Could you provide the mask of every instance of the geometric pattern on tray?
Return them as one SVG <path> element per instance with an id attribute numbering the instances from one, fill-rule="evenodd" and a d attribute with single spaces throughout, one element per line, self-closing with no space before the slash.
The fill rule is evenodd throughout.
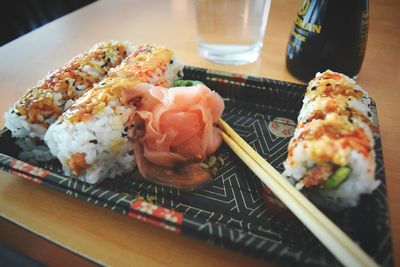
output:
<path id="1" fill-rule="evenodd" d="M 46 186 L 64 192 L 69 195 L 162 227 L 168 230 L 206 240 L 206 241 L 251 255 L 286 265 L 329 266 L 341 266 L 336 260 L 310 232 L 295 217 L 275 212 L 264 205 L 262 196 L 263 186 L 257 177 L 224 144 L 216 153 L 225 158 L 225 163 L 211 185 L 193 192 L 188 192 L 152 184 L 140 179 L 138 172 L 106 180 L 96 185 L 91 185 L 63 176 L 59 162 L 28 164 L 18 160 L 18 149 L 8 130 L 4 130 L 0 136 L 0 168 Z M 279 171 L 283 170 L 282 163 L 288 155 L 286 151 L 294 123 L 301 106 L 305 87 L 286 82 L 191 67 L 185 67 L 185 78 L 202 81 L 225 98 L 226 107 L 223 117 L 252 147 Z M 387 201 L 380 136 L 378 131 L 375 137 L 377 166 L 376 175 L 382 182 L 378 189 L 370 196 L 364 197 L 358 207 L 336 213 L 324 211 L 328 216 L 382 266 L 393 266 L 390 229 L 387 213 Z"/>

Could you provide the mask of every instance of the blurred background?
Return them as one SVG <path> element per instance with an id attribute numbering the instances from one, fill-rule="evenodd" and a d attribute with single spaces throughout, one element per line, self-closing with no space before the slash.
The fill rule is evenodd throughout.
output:
<path id="1" fill-rule="evenodd" d="M 0 46 L 1 46 L 39 27 L 60 17 L 76 10 L 95 1 L 96 0 L 15 0 L 11 1 L 8 1 L 7 5 L 4 5 L 0 19 L 1 30 L 0 35 Z"/>

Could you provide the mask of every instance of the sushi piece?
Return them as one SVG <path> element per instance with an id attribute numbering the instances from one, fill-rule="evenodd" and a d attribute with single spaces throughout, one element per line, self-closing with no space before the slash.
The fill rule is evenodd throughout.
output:
<path id="1" fill-rule="evenodd" d="M 298 117 L 298 121 L 299 127 L 297 128 L 302 128 L 303 125 L 314 120 L 322 120 L 331 114 L 335 114 L 347 117 L 349 121 L 359 124 L 358 122 L 362 123 L 367 124 L 370 129 L 373 130 L 373 123 L 372 112 L 369 107 L 369 106 L 361 102 L 352 96 L 345 96 L 339 95 L 337 96 L 325 96 L 315 97 L 313 101 L 306 103 L 301 110 Z"/>
<path id="2" fill-rule="evenodd" d="M 370 100 L 366 91 L 352 79 L 342 74 L 328 70 L 322 73 L 317 73 L 315 78 L 309 82 L 305 96 L 303 100 L 304 105 L 318 97 L 332 97 L 337 96 L 352 97 L 357 100 L 366 105 L 370 105 Z"/>
<path id="3" fill-rule="evenodd" d="M 139 107 L 146 104 L 142 93 L 132 89 L 138 85 L 147 83 L 160 86 L 170 87 L 182 74 L 183 65 L 175 57 L 173 52 L 163 47 L 152 45 L 144 45 L 139 47 L 117 67 L 109 72 L 108 76 L 91 90 L 87 92 L 62 114 L 57 121 L 49 127 L 44 139 L 52 154 L 56 156 L 62 164 L 65 174 L 72 176 L 89 183 L 96 183 L 107 177 L 112 178 L 119 174 L 132 171 L 135 166 L 134 153 L 127 134 L 129 128 L 127 124 L 131 113 Z"/>
<path id="4" fill-rule="evenodd" d="M 141 85 L 149 88 L 140 90 L 145 93 L 142 98 L 146 103 L 139 106 L 133 115 L 131 123 L 134 127 L 127 131 L 133 143 L 134 152 L 139 171 L 144 179 L 159 184 L 181 189 L 192 190 L 199 188 L 212 181 L 212 169 L 206 164 L 216 166 L 211 162 L 217 160 L 216 156 L 207 161 L 207 157 L 213 154 L 222 143 L 220 128 L 214 126 L 218 121 L 224 109 L 224 102 L 220 95 L 203 85 L 184 87 L 163 88 L 150 85 Z"/>
<path id="5" fill-rule="evenodd" d="M 49 73 L 32 88 L 27 91 L 13 106 L 5 115 L 5 126 L 10 129 L 13 137 L 20 138 L 26 137 L 43 139 L 45 133 L 47 129 L 64 111 L 73 102 L 105 77 L 111 68 L 118 66 L 127 55 L 133 50 L 133 46 L 127 42 L 108 41 L 110 42 L 101 42 L 92 47 L 88 52 L 75 57 L 62 67 L 55 70 Z"/>
<path id="6" fill-rule="evenodd" d="M 317 75 L 316 78 L 309 83 L 303 105 L 298 118 L 298 125 L 288 147 L 288 156 L 284 164 L 285 169 L 284 174 L 295 184 L 296 188 L 303 191 L 318 204 L 333 209 L 356 206 L 359 201 L 360 195 L 370 193 L 381 183 L 375 179 L 375 171 L 376 167 L 372 126 L 372 114 L 368 106 L 370 100 L 366 92 L 350 78 L 342 74 L 329 71 Z"/>

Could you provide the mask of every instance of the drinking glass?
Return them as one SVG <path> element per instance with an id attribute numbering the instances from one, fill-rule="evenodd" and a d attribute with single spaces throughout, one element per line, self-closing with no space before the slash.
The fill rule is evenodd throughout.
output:
<path id="1" fill-rule="evenodd" d="M 258 58 L 263 45 L 264 35 L 267 23 L 271 0 L 194 0 L 194 4 L 196 16 L 197 31 L 199 52 L 201 56 L 215 63 L 230 65 L 240 65 L 255 62 Z"/>

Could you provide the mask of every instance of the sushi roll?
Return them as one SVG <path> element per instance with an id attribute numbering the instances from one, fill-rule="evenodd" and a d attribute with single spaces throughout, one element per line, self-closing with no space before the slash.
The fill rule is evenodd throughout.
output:
<path id="1" fill-rule="evenodd" d="M 284 173 L 295 185 L 297 189 L 302 190 L 319 205 L 334 209 L 357 206 L 361 194 L 371 193 L 379 185 L 379 181 L 375 180 L 375 171 L 376 167 L 372 126 L 372 114 L 369 108 L 370 99 L 365 91 L 350 78 L 342 74 L 328 71 L 321 74 L 317 74 L 316 78 L 310 82 L 306 92 L 304 102 L 298 118 L 298 125 L 288 147 L 288 156 L 284 164 L 285 169 Z"/>
<path id="2" fill-rule="evenodd" d="M 88 52 L 75 57 L 62 67 L 55 70 L 49 73 L 32 88 L 27 91 L 23 96 L 19 98 L 13 106 L 5 115 L 5 125 L 11 132 L 13 137 L 20 138 L 24 138 L 28 137 L 42 139 L 47 129 L 64 111 L 73 102 L 105 77 L 111 68 L 118 66 L 127 55 L 133 50 L 133 46 L 127 42 L 108 41 L 110 42 L 101 42 L 92 47 Z"/>
<path id="3" fill-rule="evenodd" d="M 123 61 L 121 65 L 110 71 L 108 76 L 91 90 L 87 92 L 62 114 L 56 122 L 49 127 L 44 139 L 52 154 L 58 158 L 62 164 L 65 174 L 89 183 L 96 183 L 107 177 L 112 178 L 119 174 L 132 171 L 135 166 L 134 153 L 128 141 L 127 133 L 129 129 L 127 125 L 131 113 L 140 105 L 146 104 L 140 94 L 136 95 L 137 90 L 132 91 L 131 88 L 144 84 L 151 84 L 160 86 L 171 87 L 178 78 L 182 76 L 183 65 L 175 58 L 173 52 L 163 47 L 152 45 L 144 45 L 139 47 Z M 143 90 L 147 90 L 144 85 Z"/>
<path id="4" fill-rule="evenodd" d="M 350 120 L 355 121 L 360 121 L 368 125 L 368 127 L 372 130 L 373 126 L 372 125 L 373 122 L 372 113 L 368 105 L 363 103 L 352 96 L 337 95 L 333 97 L 331 96 L 325 96 L 315 97 L 313 101 L 306 103 L 301 110 L 299 114 L 298 119 L 299 129 L 303 125 L 316 119 L 321 120 L 333 113 L 343 116 L 346 116 Z"/>
<path id="5" fill-rule="evenodd" d="M 352 97 L 357 100 L 366 105 L 370 105 L 370 100 L 366 91 L 352 79 L 342 74 L 328 70 L 322 73 L 317 73 L 315 78 L 309 82 L 305 96 L 303 100 L 304 105 L 313 100 L 317 97 L 332 97 L 339 96 Z"/>

